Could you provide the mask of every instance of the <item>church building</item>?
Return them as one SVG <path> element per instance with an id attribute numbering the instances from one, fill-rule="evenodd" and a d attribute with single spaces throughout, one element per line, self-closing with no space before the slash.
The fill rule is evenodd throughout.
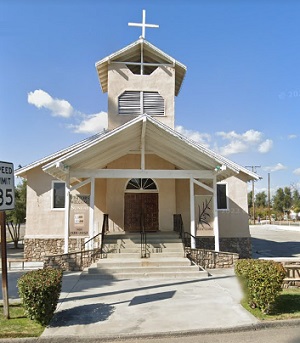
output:
<path id="1" fill-rule="evenodd" d="M 151 231 L 174 231 L 174 215 L 181 217 L 184 231 L 188 232 L 191 240 L 191 246 L 238 253 L 243 257 L 251 257 L 251 244 L 248 221 L 247 182 L 259 179 L 256 174 L 182 135 L 175 131 L 175 98 L 180 93 L 187 67 L 152 44 L 145 39 L 145 28 L 152 26 L 145 23 L 144 15 L 142 36 L 136 41 L 95 63 L 102 91 L 108 95 L 108 130 L 100 132 L 80 142 L 17 170 L 15 175 L 27 179 L 27 208 L 24 247 L 25 259 L 40 260 L 44 255 L 65 253 L 78 250 L 82 245 L 100 232 L 105 218 L 108 218 L 108 233 Z M 93 247 L 92 239 L 89 244 Z"/>

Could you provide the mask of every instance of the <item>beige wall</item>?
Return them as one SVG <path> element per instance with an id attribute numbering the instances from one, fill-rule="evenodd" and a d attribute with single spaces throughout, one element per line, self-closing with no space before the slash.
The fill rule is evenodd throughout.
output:
<path id="1" fill-rule="evenodd" d="M 219 223 L 220 237 L 249 237 L 250 235 L 249 231 L 248 218 L 247 189 L 247 183 L 241 179 L 237 177 L 231 177 L 223 182 L 228 184 L 228 195 L 229 201 L 228 206 L 228 210 L 224 211 L 219 211 Z"/>
<path id="2" fill-rule="evenodd" d="M 52 177 L 42 171 L 40 167 L 38 167 L 29 171 L 27 175 L 27 198 L 26 221 L 26 236 L 45 237 L 45 236 L 54 237 L 63 237 L 64 217 L 64 210 L 51 210 L 51 197 Z"/>
<path id="3" fill-rule="evenodd" d="M 228 194 L 228 210 L 218 210 L 219 222 L 219 227 L 220 237 L 250 237 L 248 219 L 247 190 L 247 183 L 243 180 L 237 177 L 230 177 L 223 182 L 227 184 Z M 190 198 L 189 180 L 176 180 L 176 212 L 174 212 L 182 215 L 185 231 L 190 231 L 190 203 L 189 196 Z M 195 188 L 195 195 L 209 194 L 209 192 L 196 185 Z"/>
<path id="4" fill-rule="evenodd" d="M 150 75 L 137 75 L 132 73 L 125 64 L 110 64 L 108 72 L 108 129 L 111 130 L 135 118 L 135 116 L 129 115 L 118 115 L 118 97 L 125 91 L 157 91 L 164 98 L 165 104 L 165 116 L 156 116 L 155 118 L 172 128 L 174 128 L 174 105 L 175 83 L 175 69 L 171 67 L 159 67 Z"/>
<path id="5" fill-rule="evenodd" d="M 64 209 L 52 209 L 51 205 L 52 199 L 52 181 L 57 180 L 42 171 L 40 167 L 33 169 L 27 174 L 27 199 L 26 222 L 26 237 L 43 237 L 64 238 Z M 94 213 L 95 219 L 94 232 L 98 233 L 102 226 L 103 218 L 103 213 L 106 213 L 106 179 L 96 179 L 95 184 L 95 209 Z M 90 185 L 88 184 L 80 188 L 76 191 L 71 193 L 90 194 Z"/>

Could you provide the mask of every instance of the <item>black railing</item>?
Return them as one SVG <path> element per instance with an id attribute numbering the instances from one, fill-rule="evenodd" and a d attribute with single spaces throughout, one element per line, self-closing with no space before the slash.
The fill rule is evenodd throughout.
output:
<path id="1" fill-rule="evenodd" d="M 173 230 L 176 232 L 178 232 L 180 238 L 184 237 L 183 236 L 184 229 L 183 224 L 183 222 L 181 214 L 174 214 L 173 217 Z"/>
<path id="2" fill-rule="evenodd" d="M 100 232 L 88 240 L 83 244 L 83 249 L 84 251 L 86 246 L 89 242 L 93 241 L 100 236 L 101 236 L 100 247 L 98 245 L 98 249 L 99 249 L 101 253 L 103 252 L 104 238 L 105 233 L 108 232 L 108 214 L 104 214 L 103 217 L 103 222 L 101 230 L 101 232 Z"/>
<path id="3" fill-rule="evenodd" d="M 141 258 L 146 258 L 150 257 L 150 252 L 148 251 L 147 238 L 147 234 L 145 230 L 144 216 L 145 215 L 141 214 L 140 224 L 141 230 L 140 229 L 141 239 Z"/>
<path id="4" fill-rule="evenodd" d="M 197 254 L 195 255 L 194 251 L 198 252 L 196 251 L 199 249 L 192 249 L 191 246 L 191 239 L 193 238 L 195 242 L 196 243 L 200 239 L 196 239 L 196 237 L 190 233 L 184 231 L 184 227 L 182 218 L 181 214 L 174 214 L 173 217 L 173 231 L 178 232 L 179 236 L 182 240 L 183 245 L 184 247 L 185 255 L 191 262 L 192 263 L 197 264 L 200 269 L 204 269 L 201 265 L 201 261 L 197 258 L 194 257 L 199 255 Z"/>

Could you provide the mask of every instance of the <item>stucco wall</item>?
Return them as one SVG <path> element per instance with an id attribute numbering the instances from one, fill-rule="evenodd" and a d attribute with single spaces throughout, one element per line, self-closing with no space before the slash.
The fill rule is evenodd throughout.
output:
<path id="1" fill-rule="evenodd" d="M 237 177 L 230 177 L 223 182 L 228 184 L 228 210 L 219 211 L 219 225 L 220 237 L 249 237 L 250 235 L 249 231 L 248 218 L 247 189 L 247 183 Z"/>
<path id="2" fill-rule="evenodd" d="M 159 67 L 150 75 L 137 75 L 132 73 L 125 64 L 110 64 L 108 71 L 108 129 L 111 130 L 133 119 L 136 116 L 128 115 L 118 115 L 118 97 L 125 91 L 153 91 L 158 92 L 164 98 L 165 106 L 165 116 L 155 116 L 155 118 L 172 128 L 174 128 L 174 115 L 175 111 L 174 107 L 175 79 L 175 70 L 171 67 Z"/>
<path id="3" fill-rule="evenodd" d="M 64 209 L 52 209 L 51 203 L 52 199 L 52 181 L 58 181 L 49 175 L 44 173 L 40 167 L 28 171 L 27 180 L 27 198 L 26 221 L 26 237 L 35 237 L 64 238 L 64 223 L 65 213 Z M 95 184 L 95 210 L 94 214 L 95 218 L 94 233 L 98 233 L 102 227 L 103 217 L 103 213 L 106 213 L 106 179 L 96 179 Z M 76 191 L 71 193 L 90 194 L 90 183 L 80 188 Z"/>
<path id="4" fill-rule="evenodd" d="M 219 219 L 219 229 L 220 237 L 250 237 L 248 220 L 247 189 L 247 183 L 242 179 L 235 177 L 230 177 L 223 182 L 227 184 L 228 194 L 228 209 L 223 211 L 221 210 L 218 211 Z M 176 212 L 174 212 L 182 215 L 185 231 L 190 231 L 190 211 L 189 196 L 190 198 L 189 180 L 176 180 Z M 211 194 L 209 192 L 195 185 L 195 195 Z"/>
<path id="5" fill-rule="evenodd" d="M 45 236 L 52 237 L 63 237 L 64 215 L 64 210 L 56 209 L 51 209 L 51 197 L 52 177 L 42 171 L 40 167 L 38 167 L 29 171 L 27 175 L 27 198 L 26 221 L 26 236 L 45 237 Z"/>

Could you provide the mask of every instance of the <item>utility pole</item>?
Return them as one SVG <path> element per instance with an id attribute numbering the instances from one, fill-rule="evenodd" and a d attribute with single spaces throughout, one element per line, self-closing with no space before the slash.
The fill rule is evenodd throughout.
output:
<path id="1" fill-rule="evenodd" d="M 252 212 L 253 218 L 253 222 L 255 225 L 255 203 L 254 186 L 254 180 L 252 180 L 252 206 L 253 214 Z M 259 165 L 254 165 L 250 166 L 246 166 L 247 169 L 251 168 L 251 171 L 255 173 L 256 173 L 256 169 L 262 167 Z"/>

